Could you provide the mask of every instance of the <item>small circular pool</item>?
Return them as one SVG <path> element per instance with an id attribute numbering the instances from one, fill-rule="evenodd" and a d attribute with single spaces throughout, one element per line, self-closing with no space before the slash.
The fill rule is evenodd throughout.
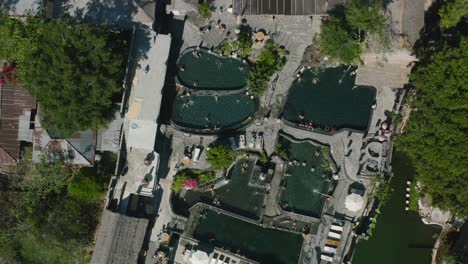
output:
<path id="1" fill-rule="evenodd" d="M 243 94 L 231 94 L 233 95 L 215 96 L 180 96 L 175 99 L 172 121 L 175 126 L 183 130 L 201 133 L 215 133 L 239 128 L 250 123 L 257 108 L 257 104 L 255 100 Z"/>
<path id="2" fill-rule="evenodd" d="M 224 57 L 219 54 L 205 49 L 189 48 L 182 52 L 177 63 L 178 67 L 178 71 L 177 76 L 178 80 L 182 85 L 191 89 L 200 90 L 215 90 L 219 91 L 226 90 L 226 91 L 243 89 L 246 85 L 246 84 L 250 69 L 248 64 L 237 58 Z"/>

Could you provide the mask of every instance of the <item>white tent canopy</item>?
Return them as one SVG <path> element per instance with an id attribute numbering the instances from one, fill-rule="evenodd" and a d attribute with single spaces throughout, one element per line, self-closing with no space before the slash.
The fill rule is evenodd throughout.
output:
<path id="1" fill-rule="evenodd" d="M 355 193 L 352 193 L 346 197 L 345 204 L 346 208 L 351 211 L 356 212 L 363 208 L 364 202 L 363 197 Z"/>
<path id="2" fill-rule="evenodd" d="M 198 250 L 190 256 L 190 260 L 189 258 L 191 264 L 208 264 L 209 262 L 209 257 L 207 253 L 203 251 L 199 250 Z"/>

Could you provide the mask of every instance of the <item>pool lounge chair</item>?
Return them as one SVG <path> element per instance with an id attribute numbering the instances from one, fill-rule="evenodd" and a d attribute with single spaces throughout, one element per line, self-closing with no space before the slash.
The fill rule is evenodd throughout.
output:
<path id="1" fill-rule="evenodd" d="M 244 149 L 246 146 L 245 135 L 243 134 L 239 136 L 239 147 L 240 149 Z"/>
<path id="2" fill-rule="evenodd" d="M 325 245 L 332 246 L 338 247 L 340 245 L 340 241 L 335 240 L 331 239 L 327 239 L 325 243 L 327 244 Z"/>
<path id="3" fill-rule="evenodd" d="M 336 231 L 340 231 L 341 232 L 345 229 L 341 226 L 335 225 L 331 225 L 331 228 L 329 229 Z"/>
<path id="4" fill-rule="evenodd" d="M 321 254 L 321 259 L 326 261 L 331 262 L 333 261 L 333 257 L 327 255 Z"/>
<path id="5" fill-rule="evenodd" d="M 341 234 L 329 231 L 331 232 L 328 233 L 328 237 L 335 238 L 335 239 L 339 239 L 341 238 Z"/>
<path id="6" fill-rule="evenodd" d="M 323 251 L 330 253 L 336 253 L 337 249 L 332 247 L 324 246 Z"/>
<path id="7" fill-rule="evenodd" d="M 196 147 L 194 150 L 194 154 L 192 159 L 194 163 L 197 163 L 199 160 L 201 155 L 202 149 L 201 147 Z"/>

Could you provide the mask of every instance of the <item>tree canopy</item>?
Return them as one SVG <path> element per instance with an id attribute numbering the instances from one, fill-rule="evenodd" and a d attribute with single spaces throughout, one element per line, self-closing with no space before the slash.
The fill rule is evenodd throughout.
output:
<path id="1" fill-rule="evenodd" d="M 468 159 L 468 139 L 467 135 L 468 123 L 468 86 L 468 38 L 464 35 L 456 45 L 448 45 L 443 49 L 430 56 L 428 61 L 422 62 L 411 75 L 411 80 L 418 91 L 414 102 L 409 124 L 407 130 L 398 140 L 398 148 L 402 149 L 411 157 L 416 169 L 417 179 L 423 183 L 423 192 L 430 194 L 434 204 L 463 216 L 468 216 L 468 178 L 468 167 L 465 163 Z"/>
<path id="2" fill-rule="evenodd" d="M 210 165 L 215 169 L 226 169 L 235 161 L 236 157 L 236 156 L 235 152 L 228 148 L 222 145 L 218 145 L 209 149 L 207 153 L 207 160 Z"/>
<path id="3" fill-rule="evenodd" d="M 44 126 L 64 136 L 80 130 L 93 129 L 104 126 L 113 115 L 113 97 L 119 93 L 124 74 L 127 52 L 127 43 L 125 34 L 84 24 L 76 24 L 68 20 L 61 20 L 43 21 L 37 18 L 28 18 L 25 22 L 2 15 L 0 19 L 0 58 L 11 60 L 17 62 L 18 74 L 21 83 L 40 103 Z"/>
<path id="4" fill-rule="evenodd" d="M 388 22 L 387 18 L 383 13 L 383 0 L 354 0 L 345 6 L 344 12 L 336 12 L 331 14 L 329 19 L 322 24 L 320 33 L 317 39 L 318 47 L 322 54 L 329 57 L 331 60 L 341 62 L 347 64 L 358 64 L 363 48 L 366 44 L 367 36 L 372 35 L 384 36 L 385 28 Z M 387 42 L 385 37 L 373 38 L 378 39 L 382 42 Z"/>
<path id="5" fill-rule="evenodd" d="M 264 93 L 268 86 L 270 79 L 274 72 L 280 69 L 285 65 L 286 61 L 286 57 L 287 51 L 282 47 L 270 40 L 266 42 L 266 43 L 252 69 L 249 76 L 249 79 L 247 80 L 249 93 L 255 96 L 260 96 Z"/>
<path id="6" fill-rule="evenodd" d="M 342 24 L 343 23 L 341 19 L 332 17 L 328 22 L 321 27 L 321 32 L 318 39 L 318 46 L 320 50 L 323 54 L 328 56 L 331 60 L 335 61 L 339 61 L 348 64 L 358 64 L 360 56 L 362 52 L 362 46 L 360 42 L 352 37 L 345 29 Z"/>
<path id="7" fill-rule="evenodd" d="M 27 150 L 24 156 L 6 182 L 2 181 L 0 192 L 0 252 L 0 262 L 11 263 L 86 263 L 90 261 L 90 255 L 85 249 L 91 246 L 102 208 L 102 201 L 105 195 L 108 182 L 114 170 L 115 156 L 109 155 L 103 155 L 102 163 L 98 164 L 96 168 L 85 168 L 77 169 L 69 166 L 60 159 L 51 159 L 44 156 L 39 164 L 31 161 L 31 151 Z"/>
<path id="8" fill-rule="evenodd" d="M 364 31 L 368 33 L 377 33 L 382 32 L 384 28 L 386 23 L 386 17 L 382 14 L 383 0 L 352 0 L 345 8 L 345 16 L 348 23 L 350 27 L 359 31 Z"/>
<path id="9" fill-rule="evenodd" d="M 449 0 L 446 5 L 445 5 L 439 10 L 440 20 L 440 24 L 441 28 L 447 29 L 455 26 L 463 19 L 468 15 L 468 1 L 464 0 Z"/>

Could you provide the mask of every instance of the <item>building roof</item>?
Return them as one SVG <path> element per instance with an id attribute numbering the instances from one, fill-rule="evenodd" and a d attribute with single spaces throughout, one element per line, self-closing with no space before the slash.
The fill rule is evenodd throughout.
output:
<path id="1" fill-rule="evenodd" d="M 120 135 L 123 123 L 123 119 L 120 114 L 116 110 L 114 119 L 108 124 L 106 128 L 102 128 L 98 130 L 97 137 L 96 150 L 101 151 L 116 151 L 119 149 L 119 145 Z"/>
<path id="2" fill-rule="evenodd" d="M 142 218 L 135 218 L 105 210 L 102 217 L 101 224 L 98 231 L 98 236 L 92 258 L 91 263 L 100 264 L 129 263 L 137 263 L 138 255 L 141 250 L 149 220 Z"/>
<path id="3" fill-rule="evenodd" d="M 235 14 L 248 15 L 261 15 L 265 14 L 278 15 L 308 15 L 325 14 L 329 10 L 339 5 L 343 5 L 350 1 L 350 0 L 301 0 L 233 0 L 233 11 Z"/>
<path id="4" fill-rule="evenodd" d="M 151 30 L 148 36 L 150 40 L 151 46 L 145 56 L 138 61 L 139 66 L 135 74 L 133 81 L 132 90 L 134 101 L 138 100 L 141 101 L 141 109 L 132 119 L 156 121 L 159 115 L 162 97 L 162 90 L 164 85 L 168 58 L 171 41 L 171 37 L 168 35 L 157 34 Z"/>
<path id="5" fill-rule="evenodd" d="M 40 124 L 39 116 L 36 116 L 35 126 L 33 134 L 33 161 L 38 162 L 42 153 L 46 152 L 51 153 L 59 153 L 64 155 L 69 158 L 73 164 L 83 166 L 94 166 L 94 161 L 96 146 L 96 133 L 90 130 L 77 132 L 66 138 L 55 138 L 44 128 Z"/>
<path id="6" fill-rule="evenodd" d="M 41 4 L 41 0 L 6 0 L 4 1 L 0 1 L 0 11 L 4 12 L 10 15 L 11 16 L 24 16 L 29 13 L 33 15 L 36 15 L 39 11 Z"/>
<path id="7" fill-rule="evenodd" d="M 126 115 L 125 129 L 128 144 L 127 147 L 139 148 L 153 151 L 157 128 L 157 120 L 160 112 L 162 97 L 162 91 L 165 81 L 167 59 L 168 59 L 171 41 L 170 35 L 155 34 L 152 30 L 149 34 L 150 47 L 146 54 L 138 61 L 138 67 L 133 78 L 131 97 L 129 101 L 129 109 Z M 135 38 L 135 45 L 139 45 L 142 39 L 137 35 Z"/>
<path id="8" fill-rule="evenodd" d="M 30 118 L 31 110 L 36 108 L 36 100 L 29 94 L 27 90 L 13 83 L 7 83 L 0 86 L 0 146 L 3 151 L 3 155 L 0 156 L 0 165 L 4 162 L 10 163 L 12 158 L 17 161 L 20 155 L 20 144 L 21 138 L 18 132 L 20 125 L 20 119 L 26 119 Z"/>

